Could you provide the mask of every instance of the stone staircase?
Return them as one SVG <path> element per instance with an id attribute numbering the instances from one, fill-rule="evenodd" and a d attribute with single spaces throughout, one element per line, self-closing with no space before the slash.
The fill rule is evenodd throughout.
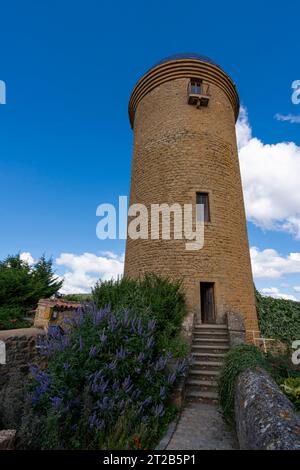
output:
<path id="1" fill-rule="evenodd" d="M 192 348 L 192 362 L 190 367 L 186 384 L 186 390 L 185 394 L 187 401 L 218 402 L 217 381 L 225 356 L 229 349 L 229 338 L 227 325 L 223 324 L 196 324 L 194 330 Z"/>

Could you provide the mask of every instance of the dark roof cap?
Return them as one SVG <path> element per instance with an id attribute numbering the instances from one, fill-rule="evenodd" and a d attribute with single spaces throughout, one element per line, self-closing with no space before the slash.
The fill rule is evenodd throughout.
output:
<path id="1" fill-rule="evenodd" d="M 157 66 L 170 61 L 186 59 L 193 59 L 209 63 L 218 67 L 221 68 L 218 64 L 208 57 L 197 53 L 189 52 L 191 53 L 180 53 L 169 56 L 165 58 L 154 64 L 151 68 L 153 68 Z"/>

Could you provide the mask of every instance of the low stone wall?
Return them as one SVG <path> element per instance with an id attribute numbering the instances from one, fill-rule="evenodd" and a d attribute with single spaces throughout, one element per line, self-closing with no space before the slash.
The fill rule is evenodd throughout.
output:
<path id="1" fill-rule="evenodd" d="M 0 331 L 0 340 L 5 346 L 5 364 L 0 363 L 0 429 L 8 429 L 15 428 L 19 421 L 22 413 L 22 409 L 27 382 L 28 373 L 30 364 L 40 364 L 44 361 L 36 346 L 38 337 L 45 334 L 44 331 L 36 328 L 21 329 Z"/>
<path id="2" fill-rule="evenodd" d="M 248 369 L 239 375 L 236 385 L 235 396 L 235 413 L 238 439 L 241 450 L 300 450 L 300 416 L 293 405 L 281 391 L 280 389 L 267 372 L 261 369 Z"/>
<path id="3" fill-rule="evenodd" d="M 14 444 L 15 440 L 16 432 L 15 430 L 3 430 L 1 431 L 0 432 L 0 450 L 13 450 L 14 448 Z"/>

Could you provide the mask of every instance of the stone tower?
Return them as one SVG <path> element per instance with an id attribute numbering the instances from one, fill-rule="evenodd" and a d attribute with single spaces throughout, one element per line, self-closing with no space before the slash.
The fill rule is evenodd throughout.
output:
<path id="1" fill-rule="evenodd" d="M 130 204 L 141 203 L 150 209 L 150 204 L 204 204 L 204 247 L 197 251 L 186 250 L 185 240 L 139 239 L 127 239 L 125 262 L 125 276 L 136 277 L 146 272 L 152 272 L 173 278 L 182 279 L 189 311 L 196 314 L 199 321 L 206 323 L 225 323 L 225 314 L 229 311 L 241 313 L 245 317 L 247 330 L 258 330 L 243 197 L 236 139 L 235 124 L 239 111 L 239 97 L 233 81 L 221 68 L 206 57 L 195 54 L 181 54 L 163 60 L 148 71 L 137 83 L 131 95 L 129 106 L 129 115 L 134 137 L 130 199 Z"/>

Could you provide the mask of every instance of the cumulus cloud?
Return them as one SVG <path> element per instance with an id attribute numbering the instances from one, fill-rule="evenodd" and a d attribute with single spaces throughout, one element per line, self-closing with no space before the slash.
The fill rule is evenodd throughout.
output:
<path id="1" fill-rule="evenodd" d="M 270 287 L 272 288 L 264 288 L 260 291 L 262 295 L 269 296 L 275 298 L 281 298 L 281 299 L 297 301 L 297 299 L 295 296 L 288 294 L 283 293 L 279 291 L 279 289 L 275 287 Z"/>
<path id="2" fill-rule="evenodd" d="M 245 107 L 241 106 L 239 116 L 236 125 L 236 131 L 238 148 L 239 150 L 247 145 L 252 138 L 252 131 L 249 123 L 247 110 Z"/>
<path id="3" fill-rule="evenodd" d="M 64 294 L 79 293 L 85 293 L 90 292 L 91 289 L 100 278 L 103 280 L 115 279 L 123 274 L 124 260 L 124 256 L 119 256 L 110 252 L 105 252 L 100 256 L 90 253 L 84 253 L 80 255 L 69 253 L 62 253 L 56 260 L 56 264 L 59 266 L 65 267 L 66 271 L 61 277 L 64 282 L 60 292 Z"/>
<path id="4" fill-rule="evenodd" d="M 275 114 L 274 118 L 279 121 L 285 121 L 293 123 L 300 123 L 300 115 L 296 115 L 292 114 L 284 115 L 278 113 L 276 114 Z"/>
<path id="5" fill-rule="evenodd" d="M 30 252 L 22 252 L 20 255 L 20 259 L 25 262 L 28 263 L 29 266 L 32 266 L 35 262 L 35 261 Z"/>
<path id="6" fill-rule="evenodd" d="M 267 249 L 261 250 L 256 247 L 251 247 L 250 251 L 253 274 L 255 278 L 279 278 L 284 275 L 291 274 L 295 274 L 300 273 L 300 252 L 292 253 L 285 257 L 280 255 L 276 250 L 272 249 Z"/>
<path id="7" fill-rule="evenodd" d="M 242 108 L 236 127 L 241 171 L 247 218 L 261 228 L 271 230 L 282 230 L 292 234 L 300 240 L 300 186 L 299 182 L 300 166 L 300 148 L 294 142 L 283 142 L 275 144 L 266 144 L 253 136 L 246 109 Z"/>

